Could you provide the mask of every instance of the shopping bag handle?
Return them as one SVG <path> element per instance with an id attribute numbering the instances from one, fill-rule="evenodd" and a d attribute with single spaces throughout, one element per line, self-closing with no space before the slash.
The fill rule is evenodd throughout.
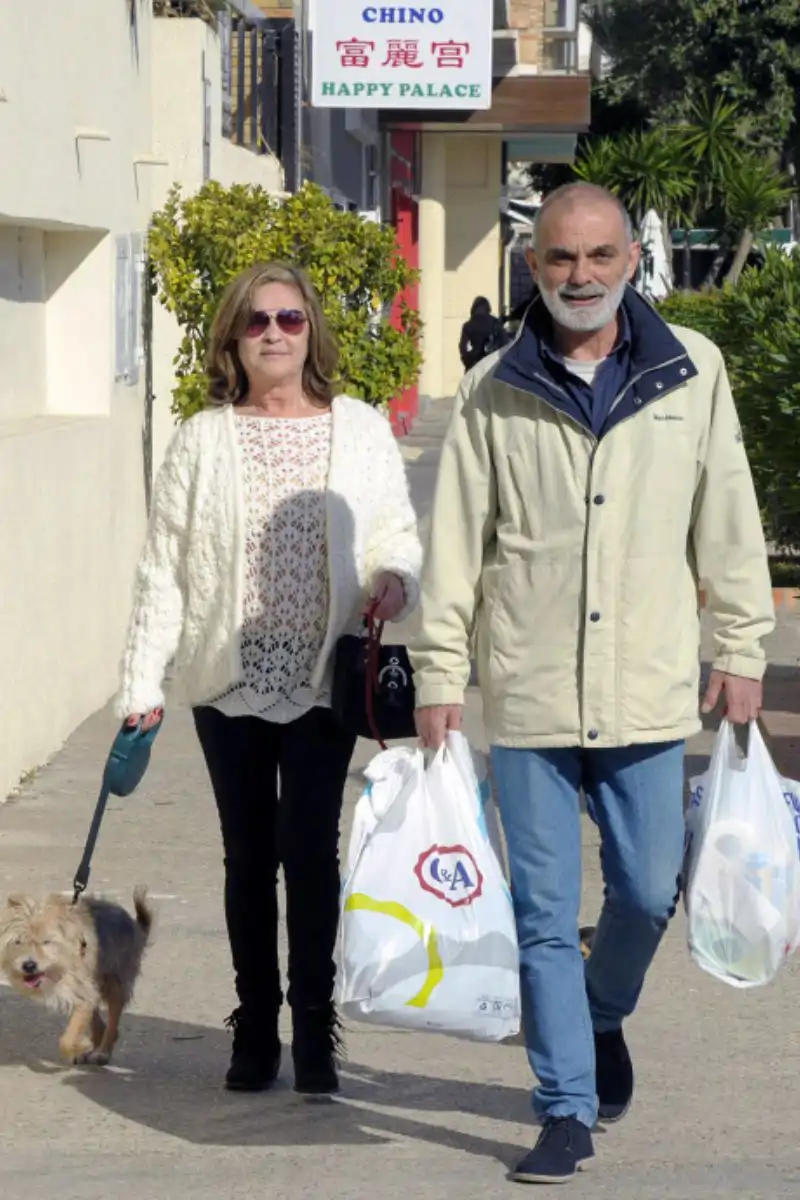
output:
<path id="1" fill-rule="evenodd" d="M 741 757 L 745 759 L 749 758 L 752 732 L 754 725 L 760 735 L 765 746 L 772 757 L 772 751 L 771 738 L 761 716 L 760 716 L 744 724 L 727 721 L 730 726 L 734 745 Z"/>

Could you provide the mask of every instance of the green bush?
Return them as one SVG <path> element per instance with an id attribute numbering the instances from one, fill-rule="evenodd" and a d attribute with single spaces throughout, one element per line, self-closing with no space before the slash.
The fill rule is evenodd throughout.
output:
<path id="1" fill-rule="evenodd" d="M 657 306 L 660 314 L 664 319 L 672 324 L 684 326 L 702 333 L 716 343 L 720 344 L 721 331 L 720 326 L 720 291 L 700 292 L 677 292 L 672 293 Z"/>
<path id="2" fill-rule="evenodd" d="M 403 304 L 399 329 L 391 325 L 390 312 L 396 298 L 416 276 L 397 250 L 393 228 L 364 221 L 356 214 L 338 211 L 322 189 L 310 184 L 286 200 L 272 196 L 256 185 L 235 185 L 227 189 L 212 181 L 194 195 L 183 199 L 178 185 L 172 189 L 162 210 L 154 215 L 147 243 L 154 290 L 163 306 L 175 314 L 183 334 L 175 363 L 177 384 L 173 392 L 172 411 L 183 420 L 204 406 L 207 394 L 204 361 L 211 322 L 224 286 L 238 273 L 258 262 L 282 260 L 307 269 L 340 347 L 340 387 L 374 405 L 383 407 L 416 381 L 422 359 L 417 345 L 420 326 L 418 313 Z"/>
<path id="3" fill-rule="evenodd" d="M 775 248 L 768 250 L 763 267 L 746 270 L 738 283 L 708 294 L 672 295 L 658 309 L 668 321 L 696 329 L 715 341 L 725 355 L 769 541 L 780 550 L 800 550 L 800 252 L 790 256 Z"/>

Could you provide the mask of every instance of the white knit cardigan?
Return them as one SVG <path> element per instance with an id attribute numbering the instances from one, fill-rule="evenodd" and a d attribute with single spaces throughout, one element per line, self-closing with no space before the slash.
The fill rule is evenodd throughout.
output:
<path id="1" fill-rule="evenodd" d="M 178 702 L 196 706 L 217 697 L 242 678 L 241 645 L 245 568 L 245 518 L 242 473 L 232 407 L 205 410 L 186 421 L 174 434 L 157 477 L 147 537 L 135 577 L 134 602 L 121 668 L 121 684 L 113 706 L 118 717 L 149 711 L 164 704 L 162 685 L 167 666 L 174 659 L 175 695 Z M 330 596 L 327 632 L 311 681 L 318 688 L 339 636 L 357 630 L 372 580 L 383 571 L 393 572 L 403 580 L 407 603 L 400 621 L 417 607 L 422 553 L 403 460 L 387 419 L 363 402 L 341 395 L 333 401 L 331 456 L 327 494 L 327 515 Z"/>

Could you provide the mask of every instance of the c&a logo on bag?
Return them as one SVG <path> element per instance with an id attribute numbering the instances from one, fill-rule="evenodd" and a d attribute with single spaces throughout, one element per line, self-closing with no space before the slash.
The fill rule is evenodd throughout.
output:
<path id="1" fill-rule="evenodd" d="M 435 845 L 421 854 L 414 870 L 422 888 L 455 907 L 470 905 L 482 894 L 483 877 L 471 852 L 463 846 L 443 846 Z"/>

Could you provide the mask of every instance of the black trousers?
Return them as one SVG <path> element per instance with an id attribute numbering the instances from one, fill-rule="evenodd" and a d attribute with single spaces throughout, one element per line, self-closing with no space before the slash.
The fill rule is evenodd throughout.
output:
<path id="1" fill-rule="evenodd" d="M 295 1011 L 327 1005 L 332 998 L 335 975 L 334 954 L 339 908 L 339 826 L 344 788 L 355 741 L 326 709 L 316 708 L 290 724 L 278 725 L 256 717 L 227 717 L 212 707 L 195 708 L 194 719 L 218 807 L 224 850 L 226 919 L 240 1004 L 263 1015 L 274 1010 L 276 1017 L 282 1002 L 278 949 L 277 869 L 283 865 L 289 950 L 287 999 Z"/>

